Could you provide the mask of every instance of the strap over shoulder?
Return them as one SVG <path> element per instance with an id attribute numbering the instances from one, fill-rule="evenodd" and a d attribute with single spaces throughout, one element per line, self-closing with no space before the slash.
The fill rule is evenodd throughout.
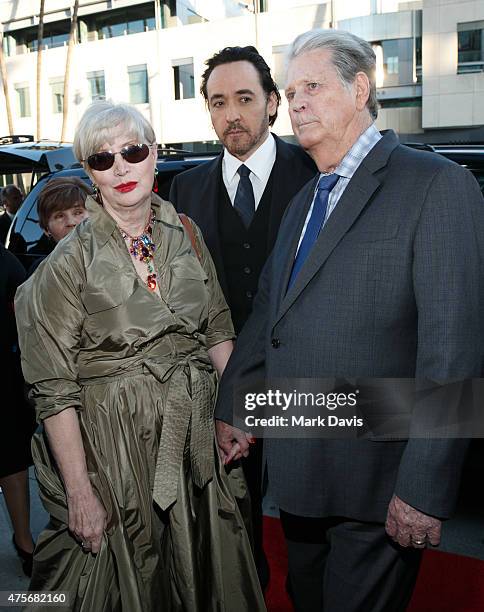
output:
<path id="1" fill-rule="evenodd" d="M 179 213 L 179 218 L 185 229 L 190 239 L 193 248 L 200 263 L 202 262 L 202 254 L 200 245 L 194 232 L 191 220 L 184 213 Z"/>

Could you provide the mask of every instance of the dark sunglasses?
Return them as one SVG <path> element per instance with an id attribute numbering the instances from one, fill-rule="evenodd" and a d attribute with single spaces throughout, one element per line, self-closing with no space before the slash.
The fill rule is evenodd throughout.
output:
<path id="1" fill-rule="evenodd" d="M 104 171 L 109 169 L 113 166 L 115 159 L 115 155 L 119 153 L 123 158 L 126 161 L 133 164 L 142 162 L 149 156 L 149 146 L 146 144 L 135 144 L 124 147 L 118 152 L 105 151 L 90 155 L 87 159 L 81 161 L 86 161 L 91 169 L 97 171 Z"/>

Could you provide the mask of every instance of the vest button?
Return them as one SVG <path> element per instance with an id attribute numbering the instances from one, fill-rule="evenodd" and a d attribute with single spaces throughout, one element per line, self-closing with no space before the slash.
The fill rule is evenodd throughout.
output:
<path id="1" fill-rule="evenodd" d="M 243 248 L 248 249 L 252 248 L 251 247 L 250 243 L 247 243 L 247 242 L 243 244 Z"/>
<path id="2" fill-rule="evenodd" d="M 251 269 L 249 266 L 245 266 L 243 270 L 245 274 L 250 274 L 252 270 Z"/>
<path id="3" fill-rule="evenodd" d="M 274 349 L 278 349 L 279 348 L 281 343 L 280 344 L 280 339 L 276 338 L 272 338 L 271 343 L 271 344 Z"/>

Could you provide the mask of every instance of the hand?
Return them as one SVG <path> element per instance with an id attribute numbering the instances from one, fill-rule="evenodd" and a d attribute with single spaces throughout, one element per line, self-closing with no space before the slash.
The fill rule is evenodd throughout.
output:
<path id="1" fill-rule="evenodd" d="M 106 527 L 106 511 L 90 485 L 86 489 L 68 495 L 68 523 L 69 529 L 80 543 L 85 551 L 95 553 L 99 552 L 101 544 L 103 533 Z"/>
<path id="2" fill-rule="evenodd" d="M 220 456 L 224 465 L 227 465 L 230 461 L 249 456 L 249 444 L 254 443 L 255 439 L 249 434 L 220 420 L 216 419 L 216 432 L 218 444 L 220 451 Z"/>
<path id="3" fill-rule="evenodd" d="M 389 505 L 385 527 L 388 534 L 394 541 L 404 547 L 424 548 L 428 542 L 435 547 L 440 543 L 441 531 L 441 521 L 434 517 L 425 514 L 417 510 L 403 501 L 398 496 L 394 495 Z"/>

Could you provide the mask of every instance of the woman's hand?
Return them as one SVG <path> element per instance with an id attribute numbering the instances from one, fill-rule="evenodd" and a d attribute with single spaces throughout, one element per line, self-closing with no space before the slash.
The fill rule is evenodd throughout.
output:
<path id="1" fill-rule="evenodd" d="M 85 550 L 97 553 L 100 548 L 102 536 L 106 526 L 106 511 L 94 492 L 89 479 L 83 443 L 80 431 L 78 418 L 74 408 L 68 408 L 44 420 L 44 426 L 46 430 L 50 446 L 61 474 L 67 497 L 68 513 L 68 528 L 78 540 Z"/>
<path id="2" fill-rule="evenodd" d="M 101 544 L 103 533 L 106 527 L 106 520 L 107 514 L 102 504 L 94 492 L 90 485 L 83 490 L 75 492 L 67 495 L 68 507 L 68 523 L 69 529 L 80 543 L 83 549 L 90 552 L 95 553 L 99 552 Z"/>

